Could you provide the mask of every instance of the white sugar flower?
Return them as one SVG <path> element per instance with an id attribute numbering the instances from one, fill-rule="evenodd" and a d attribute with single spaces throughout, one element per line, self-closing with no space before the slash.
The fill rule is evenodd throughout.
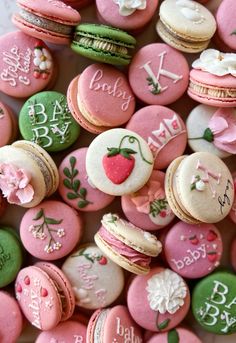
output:
<path id="1" fill-rule="evenodd" d="M 38 67 L 39 67 L 39 69 L 43 71 L 51 69 L 52 65 L 52 57 L 48 50 L 44 48 L 41 49 L 37 48 L 39 49 L 35 49 L 34 52 L 35 57 L 34 60 L 34 65 Z"/>
<path id="2" fill-rule="evenodd" d="M 59 228 L 57 231 L 57 235 L 61 238 L 61 237 L 65 236 L 65 232 L 63 228 Z"/>
<path id="3" fill-rule="evenodd" d="M 137 10 L 142 10 L 146 9 L 147 4 L 147 0 L 113 0 L 119 7 L 119 14 L 123 16 L 128 16 L 135 12 Z"/>
<path id="4" fill-rule="evenodd" d="M 200 58 L 194 61 L 192 65 L 193 68 L 208 72 L 214 75 L 219 76 L 231 75 L 235 77 L 236 77 L 236 54 L 232 53 L 223 53 L 217 50 L 213 49 L 207 49 L 201 53 Z"/>
<path id="5" fill-rule="evenodd" d="M 168 269 L 163 270 L 165 271 L 155 274 L 148 280 L 146 289 L 148 293 L 148 298 L 149 304 L 152 310 L 157 311 L 163 314 L 167 312 L 173 315 L 180 307 L 184 305 L 184 300 L 187 294 L 187 289 L 186 285 L 181 277 L 178 274 Z"/>

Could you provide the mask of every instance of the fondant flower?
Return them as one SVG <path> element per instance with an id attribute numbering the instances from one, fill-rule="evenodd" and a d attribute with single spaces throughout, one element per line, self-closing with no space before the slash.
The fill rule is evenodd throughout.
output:
<path id="1" fill-rule="evenodd" d="M 128 16 L 135 12 L 137 10 L 142 10 L 146 9 L 146 6 L 147 0 L 113 0 L 118 6 L 119 4 L 119 14 L 123 16 Z"/>
<path id="2" fill-rule="evenodd" d="M 147 285 L 146 289 L 148 293 L 148 298 L 149 304 L 152 310 L 157 311 L 162 314 L 167 313 L 174 314 L 180 307 L 184 305 L 184 300 L 187 294 L 187 289 L 185 284 L 182 278 L 177 274 L 169 269 L 165 269 L 165 270 L 159 273 L 155 274 L 147 281 Z"/>
<path id="3" fill-rule="evenodd" d="M 52 59 L 51 55 L 47 49 L 43 48 L 35 48 L 34 51 L 34 57 L 35 55 L 34 62 L 33 60 L 35 66 L 39 68 L 40 71 L 44 71 L 49 70 L 52 68 Z"/>
<path id="4" fill-rule="evenodd" d="M 142 213 L 149 214 L 150 212 L 150 206 L 152 202 L 158 199 L 164 199 L 165 197 L 165 193 L 162 187 L 161 188 L 161 183 L 157 181 L 149 181 L 147 185 L 142 188 L 139 192 L 139 195 L 130 198 L 135 205 L 138 211 Z"/>
<path id="5" fill-rule="evenodd" d="M 214 75 L 219 76 L 231 75 L 235 77 L 236 77 L 236 54 L 232 53 L 223 53 L 217 50 L 213 49 L 207 49 L 201 53 L 200 58 L 194 61 L 192 65 L 193 68 L 208 72 Z"/>
<path id="6" fill-rule="evenodd" d="M 7 199 L 9 203 L 16 204 L 24 204 L 28 203 L 33 200 L 34 192 L 33 188 L 30 182 L 31 178 L 29 174 L 22 169 L 19 169 L 15 166 L 11 164 L 3 163 L 0 166 L 0 188 L 3 194 Z"/>
<path id="7" fill-rule="evenodd" d="M 208 126 L 204 132 L 202 137 L 189 138 L 189 140 L 204 139 L 209 142 L 212 142 L 217 148 L 221 150 L 232 154 L 236 154 L 236 114 L 233 109 L 227 108 L 222 109 L 218 109 L 211 118 L 208 124 Z"/>

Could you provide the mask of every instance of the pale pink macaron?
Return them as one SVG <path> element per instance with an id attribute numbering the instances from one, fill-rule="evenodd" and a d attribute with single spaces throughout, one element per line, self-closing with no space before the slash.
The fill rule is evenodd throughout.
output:
<path id="1" fill-rule="evenodd" d="M 153 0 L 131 1 L 125 2 L 121 0 L 96 0 L 96 4 L 99 18 L 101 21 L 114 27 L 122 29 L 126 31 L 131 31 L 131 32 L 143 29 L 151 20 L 157 9 L 158 4 L 159 0 Z"/>
<path id="2" fill-rule="evenodd" d="M 171 330 L 167 332 L 163 333 L 152 334 L 150 338 L 146 340 L 146 343 L 196 343 L 202 343 L 202 342 L 193 332 L 186 328 L 182 327 L 178 327 L 176 328 Z"/>
<path id="3" fill-rule="evenodd" d="M 219 6 L 216 14 L 217 30 L 217 37 L 221 43 L 233 51 L 235 51 L 236 49 L 236 4 L 235 0 L 225 0 L 221 2 L 220 6 Z"/>
<path id="4" fill-rule="evenodd" d="M 18 304 L 16 300 L 6 292 L 2 291 L 0 291 L 0 301 L 1 305 L 0 310 L 0 339 L 1 343 L 11 343 L 16 342 L 20 335 L 22 330 L 23 322 L 23 318 Z"/>
<path id="5" fill-rule="evenodd" d="M 81 148 L 72 152 L 64 158 L 59 167 L 59 175 L 60 179 L 59 186 L 59 192 L 64 201 L 69 205 L 76 209 L 80 211 L 96 211 L 106 207 L 114 200 L 114 196 L 109 195 L 101 191 L 94 186 L 92 182 L 89 178 L 86 171 L 85 162 L 88 148 Z"/>
<path id="6" fill-rule="evenodd" d="M 18 98 L 26 98 L 42 90 L 48 86 L 55 77 L 56 69 L 52 55 L 49 49 L 44 42 L 36 38 L 27 35 L 19 31 L 11 32 L 0 37 L 0 91 L 10 96 Z"/>
<path id="7" fill-rule="evenodd" d="M 92 64 L 86 68 L 83 72 L 71 81 L 67 93 L 68 106 L 75 120 L 84 128 L 88 131 L 97 134 L 109 129 L 113 127 L 117 127 L 122 125 L 128 121 L 134 112 L 135 108 L 135 98 L 125 75 L 114 67 L 103 64 Z"/>
<path id="8" fill-rule="evenodd" d="M 55 343 L 59 342 L 74 343 L 85 343 L 86 341 L 86 333 L 87 329 L 86 326 L 76 321 L 68 320 L 68 321 L 61 323 L 53 329 L 40 333 L 35 342 L 36 343 Z"/>
<path id="9" fill-rule="evenodd" d="M 150 179 L 144 187 L 138 191 L 134 193 L 129 195 L 125 195 L 121 197 L 121 203 L 122 209 L 125 215 L 131 223 L 139 227 L 148 231 L 152 231 L 160 229 L 166 226 L 173 220 L 175 216 L 170 208 L 166 198 L 164 188 L 164 184 L 165 174 L 160 171 L 154 170 L 151 175 Z"/>
<path id="10" fill-rule="evenodd" d="M 232 220 L 235 225 L 236 223 L 236 197 L 235 195 L 233 205 L 229 214 L 230 219 Z M 233 172 L 232 177 L 233 177 L 234 187 L 234 192 L 236 195 L 236 172 Z"/>
<path id="11" fill-rule="evenodd" d="M 231 246 L 230 255 L 231 264 L 234 270 L 236 271 L 236 237 L 235 237 L 232 242 Z"/>
<path id="12" fill-rule="evenodd" d="M 130 85 L 135 95 L 144 103 L 152 105 L 168 105 L 179 99 L 184 93 L 188 87 L 189 75 L 189 67 L 186 59 L 183 54 L 166 44 L 160 43 L 153 43 L 145 46 L 140 49 L 133 58 L 129 68 L 129 79 Z"/>
<path id="13" fill-rule="evenodd" d="M 132 319 L 126 306 L 119 305 L 112 308 L 101 310 L 96 310 L 90 319 L 88 326 L 86 343 L 102 342 L 103 343 L 113 343 L 132 342 L 139 343 L 143 342 L 141 329 L 138 326 Z"/>
<path id="14" fill-rule="evenodd" d="M 1 131 L 0 138 L 0 147 L 7 145 L 13 142 L 16 138 L 18 131 L 17 119 L 16 118 L 11 109 L 5 104 L 1 102 L 0 103 L 0 133 Z"/>
<path id="15" fill-rule="evenodd" d="M 61 201 L 49 200 L 41 203 L 37 206 L 28 210 L 23 217 L 20 224 L 20 232 L 21 240 L 25 248 L 31 255 L 40 259 L 49 261 L 61 258 L 69 254 L 80 240 L 82 235 L 82 221 L 79 215 L 79 213 Z"/>
<path id="16" fill-rule="evenodd" d="M 184 319 L 188 312 L 190 305 L 190 293 L 186 282 L 177 274 L 169 269 L 166 269 L 162 267 L 155 267 L 146 275 L 138 276 L 134 277 L 130 283 L 127 294 L 127 303 L 130 314 L 138 325 L 147 330 L 158 332 L 164 332 L 170 330 L 175 327 Z"/>
<path id="17" fill-rule="evenodd" d="M 144 107 L 134 114 L 126 126 L 126 128 L 137 133 L 146 140 L 153 154 L 155 160 L 154 169 L 162 169 L 167 168 L 172 161 L 183 154 L 187 145 L 187 137 L 186 126 L 179 114 L 168 108 L 163 106 L 154 105 Z"/>
<path id="18" fill-rule="evenodd" d="M 221 234 L 214 224 L 206 224 L 192 225 L 180 221 L 169 229 L 170 230 L 165 234 L 165 238 L 162 242 L 163 246 L 163 252 L 166 261 L 169 265 L 171 269 L 183 277 L 192 279 L 204 277 L 209 274 L 220 265 L 223 249 Z"/>

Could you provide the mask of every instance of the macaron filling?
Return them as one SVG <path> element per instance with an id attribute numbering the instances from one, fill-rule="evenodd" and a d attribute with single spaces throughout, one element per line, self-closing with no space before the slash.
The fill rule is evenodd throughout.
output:
<path id="1" fill-rule="evenodd" d="M 204 85 L 191 78 L 190 80 L 189 89 L 190 92 L 194 93 L 203 97 L 208 97 L 218 99 L 228 99 L 232 98 L 234 101 L 236 97 L 236 90 L 233 88 L 224 88 Z"/>
<path id="2" fill-rule="evenodd" d="M 25 20 L 28 23 L 36 26 L 43 29 L 49 30 L 53 32 L 62 34 L 68 36 L 70 36 L 72 32 L 72 27 L 67 25 L 62 24 L 49 19 L 44 18 L 33 13 L 25 9 L 20 9 L 19 16 L 20 18 Z"/>
<path id="3" fill-rule="evenodd" d="M 93 333 L 93 343 L 101 343 L 102 339 L 102 335 L 104 324 L 110 310 L 109 309 L 107 310 L 102 310 L 97 316 L 95 320 L 95 325 Z"/>
<path id="4" fill-rule="evenodd" d="M 120 255 L 126 258 L 131 262 L 143 267 L 148 267 L 151 261 L 151 257 L 148 256 L 135 250 L 118 239 L 107 230 L 102 226 L 99 231 L 99 235 L 105 243 L 106 243 L 116 252 Z"/>

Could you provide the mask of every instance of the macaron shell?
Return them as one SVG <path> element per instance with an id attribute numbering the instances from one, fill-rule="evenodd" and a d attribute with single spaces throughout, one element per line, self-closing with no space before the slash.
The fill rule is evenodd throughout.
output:
<path id="1" fill-rule="evenodd" d="M 230 154 L 225 151 L 218 149 L 214 144 L 214 140 L 213 142 L 209 142 L 204 139 L 192 139 L 194 138 L 203 136 L 204 132 L 209 126 L 209 122 L 212 117 L 219 109 L 211 106 L 203 105 L 198 105 L 191 111 L 187 118 L 186 123 L 187 130 L 188 136 L 188 143 L 191 149 L 195 152 L 199 151 L 203 151 L 208 152 L 214 154 L 220 158 L 227 158 Z"/>
<path id="2" fill-rule="evenodd" d="M 73 292 L 72 287 L 68 279 L 64 273 L 55 265 L 51 263 L 45 262 L 37 262 L 35 265 L 36 267 L 41 269 L 42 270 L 49 276 L 56 286 L 61 299 L 62 307 L 62 312 L 61 321 L 65 321 L 71 317 L 74 311 L 75 307 L 75 298 Z"/>
<path id="3" fill-rule="evenodd" d="M 165 174 L 154 169 L 148 182 L 142 189 L 135 193 L 131 195 L 121 196 L 121 204 L 123 212 L 130 222 L 139 227 L 148 231 L 156 230 L 162 228 L 170 223 L 174 219 L 174 215 L 169 206 L 165 196 L 164 189 L 164 182 Z"/>
<path id="4" fill-rule="evenodd" d="M 113 196 L 106 194 L 97 189 L 91 182 L 88 177 L 85 166 L 86 157 L 88 148 L 80 148 L 70 153 L 62 162 L 59 167 L 60 181 L 59 188 L 59 192 L 65 202 L 69 205 L 80 211 L 96 211 L 103 208 L 107 206 L 114 200 Z M 73 173 L 77 173 L 77 175 L 72 178 Z M 79 185 L 77 189 L 75 188 Z"/>
<path id="5" fill-rule="evenodd" d="M 47 46 L 40 40 L 29 36 L 19 31 L 12 32 L 5 35 L 0 38 L 0 90 L 8 95 L 19 98 L 23 98 L 28 97 L 46 87 L 49 83 L 53 75 L 53 59 Z M 47 52 L 47 57 L 51 63 L 50 67 L 45 71 L 42 70 L 41 64 L 36 61 L 38 54 L 43 53 L 45 48 Z M 47 78 L 42 77 L 44 71 L 46 72 Z M 37 75 L 35 74 L 37 69 Z"/>
<path id="6" fill-rule="evenodd" d="M 1 147 L 10 143 L 16 138 L 17 130 L 17 121 L 9 107 L 4 104 L 5 103 L 0 102 L 0 129 L 1 133 L 0 140 L 0 147 Z"/>
<path id="7" fill-rule="evenodd" d="M 229 216 L 231 220 L 235 223 L 236 223 L 236 197 L 234 197 L 233 205 L 230 212 L 229 211 Z M 233 172 L 232 174 L 234 185 L 234 192 L 235 192 L 236 176 L 236 172 Z"/>
<path id="8" fill-rule="evenodd" d="M 180 164 L 175 176 L 177 193 L 184 208 L 196 219 L 206 223 L 215 223 L 223 219 L 230 211 L 233 204 L 234 192 L 233 180 L 230 172 L 224 162 L 216 156 L 206 152 L 197 152 L 185 158 Z M 197 185 L 198 179 L 203 181 L 203 186 L 202 190 L 197 190 L 198 184 Z"/>
<path id="9" fill-rule="evenodd" d="M 236 277 L 233 273 L 226 271 L 219 271 L 208 276 L 199 281 L 193 290 L 192 297 L 192 311 L 196 321 L 199 323 L 204 330 L 211 332 L 217 335 L 229 335 L 236 332 L 235 323 L 235 297 Z M 214 325 L 211 324 L 214 317 Z"/>
<path id="10" fill-rule="evenodd" d="M 234 238 L 231 245 L 230 256 L 230 261 L 232 266 L 235 271 L 236 271 L 236 238 Z"/>
<path id="11" fill-rule="evenodd" d="M 167 333 L 161 333 L 155 334 L 145 343 L 171 343 L 171 336 L 176 337 L 177 335 L 178 339 L 178 342 L 181 343 L 186 343 L 184 342 L 193 343 L 203 343 L 194 333 L 187 329 L 181 327 L 177 327 L 177 328 L 172 330 Z"/>
<path id="12" fill-rule="evenodd" d="M 129 286 L 127 296 L 127 303 L 129 311 L 131 315 L 137 324 L 146 329 L 151 331 L 158 332 L 157 323 L 162 327 L 161 331 L 164 332 L 173 328 L 179 324 L 184 318 L 187 314 L 189 309 L 190 303 L 190 296 L 187 284 L 186 286 L 187 294 L 184 300 L 184 304 L 173 314 L 166 312 L 162 314 L 158 311 L 155 311 L 151 309 L 148 299 L 148 292 L 146 288 L 148 284 L 148 280 L 152 278 L 156 274 L 162 273 L 165 269 L 161 267 L 152 268 L 148 275 L 137 276 L 132 280 Z"/>
<path id="13" fill-rule="evenodd" d="M 122 195 L 134 192 L 141 188 L 148 180 L 151 174 L 153 167 L 153 159 L 151 151 L 145 141 L 140 136 L 129 130 L 118 128 L 120 129 L 111 129 L 97 136 L 89 146 L 86 158 L 86 168 L 89 178 L 96 187 L 105 193 L 112 195 Z M 135 154 L 129 159 L 120 153 L 118 153 L 110 158 L 108 154 L 111 148 L 128 149 L 135 151 Z"/>
<path id="14" fill-rule="evenodd" d="M 153 154 L 155 160 L 154 165 L 154 169 L 163 169 L 167 167 L 173 159 L 183 154 L 187 144 L 187 138 L 186 127 L 181 117 L 169 108 L 162 106 L 153 105 L 144 107 L 134 114 L 126 126 L 126 128 L 139 134 L 148 144 Z"/>
<path id="15" fill-rule="evenodd" d="M 19 241 L 15 236 L 15 235 L 10 232 L 0 228 L 0 288 L 4 287 L 11 283 L 15 278 L 21 267 L 23 262 L 23 256 L 22 249 L 21 245 Z"/>
<path id="16" fill-rule="evenodd" d="M 118 298 L 124 286 L 124 275 L 122 269 L 106 257 L 99 248 L 92 244 L 88 245 L 82 246 L 66 259 L 62 267 L 63 271 L 68 278 L 72 286 L 76 301 L 76 305 L 80 306 L 80 307 L 94 310 L 99 308 L 108 306 Z M 114 277 L 116 281 L 114 284 Z"/>
<path id="17" fill-rule="evenodd" d="M 80 100 L 88 113 L 92 116 L 94 121 L 100 123 L 98 126 L 104 126 L 113 127 L 121 125 L 128 121 L 134 112 L 135 106 L 135 99 L 128 83 L 128 81 L 123 73 L 112 67 L 101 64 L 92 64 L 84 70 L 80 76 L 78 84 L 78 92 Z M 94 100 L 96 97 L 96 103 Z"/>
<path id="18" fill-rule="evenodd" d="M 5 343 L 14 342 L 18 339 L 21 333 L 23 324 L 23 320 L 21 312 L 18 304 L 15 299 L 8 294 L 8 293 L 1 291 L 0 292 L 0 301 L 1 305 L 0 314 L 0 324 L 1 322 L 0 333 L 1 343 Z"/>
<path id="19" fill-rule="evenodd" d="M 215 268 L 219 266 L 223 249 L 221 234 L 215 226 L 211 224 L 192 225 L 182 222 L 177 222 L 168 232 L 165 237 L 163 247 L 165 258 L 171 269 L 183 277 L 188 278 L 200 278 L 212 272 Z"/>
<path id="20" fill-rule="evenodd" d="M 141 330 L 138 326 L 132 319 L 126 306 L 119 305 L 110 309 L 110 310 L 105 321 L 102 341 L 105 343 L 115 342 L 119 343 L 123 343 L 127 339 L 134 342 L 141 343 L 142 341 L 142 335 Z"/>
<path id="21" fill-rule="evenodd" d="M 41 330 L 49 330 L 53 328 L 58 324 L 61 319 L 62 313 L 62 309 L 60 297 L 58 292 L 53 282 L 45 272 L 38 268 L 34 266 L 30 266 L 25 268 L 20 271 L 17 277 L 15 285 L 15 290 L 17 299 L 21 309 L 25 316 L 31 323 L 34 326 Z"/>
<path id="22" fill-rule="evenodd" d="M 136 10 L 131 14 L 127 16 L 122 16 L 119 12 L 119 5 L 112 0 L 96 0 L 97 11 L 104 21 L 115 27 L 129 31 L 133 31 L 143 27 L 150 21 L 156 10 L 158 4 L 158 0 L 149 0 L 147 1 L 145 9 L 141 10 Z"/>
<path id="23" fill-rule="evenodd" d="M 131 87 L 136 96 L 144 103 L 152 105 L 166 105 L 172 103 L 182 96 L 188 86 L 189 70 L 188 64 L 184 56 L 180 53 L 166 44 L 158 43 L 147 45 L 139 50 L 133 58 L 129 70 L 129 79 Z M 155 89 L 157 85 L 159 89 Z"/>
<path id="24" fill-rule="evenodd" d="M 77 339 L 77 343 L 81 342 L 81 343 L 85 342 L 86 338 L 86 326 L 78 322 L 69 320 L 65 322 L 61 323 L 55 328 L 51 330 L 42 332 L 38 337 L 35 343 L 47 343 L 53 341 L 58 341 L 63 340 L 67 343 L 75 343 Z"/>
<path id="25" fill-rule="evenodd" d="M 235 23 L 236 15 L 235 17 L 236 9 L 236 4 L 234 0 L 224 0 L 220 5 L 218 8 L 216 15 L 217 27 L 217 33 L 222 41 L 230 48 L 234 50 L 236 49 L 236 27 Z M 227 25 L 224 24 L 227 23 Z"/>
<path id="26" fill-rule="evenodd" d="M 40 259 L 49 261 L 61 258 L 69 254 L 80 240 L 82 233 L 82 221 L 78 213 L 67 205 L 59 201 L 43 201 L 40 205 L 29 210 L 25 213 L 21 221 L 20 228 L 20 233 L 22 242 L 27 251 L 28 251 L 34 256 Z"/>

